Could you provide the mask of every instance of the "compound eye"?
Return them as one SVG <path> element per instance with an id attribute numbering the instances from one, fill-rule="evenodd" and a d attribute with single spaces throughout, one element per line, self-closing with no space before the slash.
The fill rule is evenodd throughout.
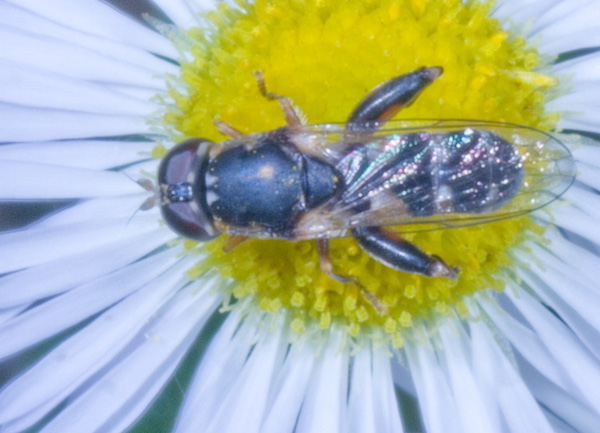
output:
<path id="1" fill-rule="evenodd" d="M 211 215 L 207 208 L 205 195 L 204 174 L 208 161 L 208 151 L 213 143 L 203 138 L 195 138 L 182 142 L 171 149 L 163 159 L 159 167 L 158 177 L 161 193 L 161 213 L 167 225 L 176 233 L 186 238 L 199 241 L 207 241 L 218 237 L 220 233 L 213 227 Z"/>
<path id="2" fill-rule="evenodd" d="M 211 221 L 207 219 L 203 212 L 198 212 L 194 207 L 193 202 L 176 202 L 166 204 L 161 206 L 161 212 L 166 224 L 174 231 L 181 236 L 190 239 L 198 241 L 207 241 L 218 237 L 220 233 L 216 232 L 212 225 Z"/>
<path id="3" fill-rule="evenodd" d="M 173 147 L 165 156 L 161 162 L 158 172 L 158 180 L 159 184 L 170 185 L 178 184 L 189 181 L 190 175 L 195 175 L 196 164 L 201 163 L 198 159 L 198 150 L 201 143 L 211 143 L 207 140 L 202 138 L 193 138 L 180 143 Z"/>

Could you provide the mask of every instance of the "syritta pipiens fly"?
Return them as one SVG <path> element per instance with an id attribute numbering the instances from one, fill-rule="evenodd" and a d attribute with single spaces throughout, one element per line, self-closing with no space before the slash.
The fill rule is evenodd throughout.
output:
<path id="1" fill-rule="evenodd" d="M 160 209 L 167 225 L 183 237 L 206 242 L 224 233 L 229 235 L 223 249 L 229 251 L 248 238 L 315 239 L 321 270 L 336 281 L 356 284 L 376 308 L 382 308 L 376 298 L 354 278 L 333 272 L 327 244 L 330 238 L 352 236 L 370 256 L 392 269 L 434 277 L 456 278 L 459 270 L 435 255 L 427 254 L 401 236 L 402 226 L 427 230 L 483 223 L 519 215 L 548 204 L 564 193 L 574 180 L 575 168 L 569 151 L 560 141 L 541 131 L 523 126 L 482 121 L 438 120 L 388 121 L 402 108 L 413 102 L 419 93 L 443 73 L 440 67 L 427 67 L 396 77 L 377 86 L 361 100 L 344 124 L 303 125 L 289 98 L 267 92 L 261 73 L 255 73 L 261 94 L 280 103 L 287 126 L 268 132 L 245 135 L 223 122 L 215 121 L 217 129 L 231 139 L 216 144 L 202 138 L 193 138 L 177 145 L 162 160 L 158 174 Z M 400 226 L 399 230 L 387 229 L 391 225 Z"/>

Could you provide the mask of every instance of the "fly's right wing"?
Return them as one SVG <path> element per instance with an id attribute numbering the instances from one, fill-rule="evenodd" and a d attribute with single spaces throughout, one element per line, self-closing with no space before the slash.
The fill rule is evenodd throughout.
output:
<path id="1" fill-rule="evenodd" d="M 567 190 L 575 178 L 575 166 L 569 150 L 558 140 L 550 135 L 532 128 L 511 124 L 465 120 L 409 121 L 387 122 L 380 129 L 370 133 L 345 133 L 342 125 L 308 125 L 312 133 L 322 134 L 319 140 L 323 149 L 323 158 L 334 163 L 344 179 L 345 187 L 343 194 L 314 211 L 310 211 L 298 226 L 298 237 L 305 238 L 345 236 L 350 228 L 389 225 L 401 225 L 403 231 L 431 230 L 485 223 L 521 215 L 544 206 L 555 200 Z"/>

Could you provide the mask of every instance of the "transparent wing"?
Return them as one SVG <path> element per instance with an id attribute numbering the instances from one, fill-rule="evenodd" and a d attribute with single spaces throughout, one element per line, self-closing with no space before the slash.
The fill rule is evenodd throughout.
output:
<path id="1" fill-rule="evenodd" d="M 385 122 L 379 130 L 377 124 L 365 125 L 364 129 L 372 132 L 346 133 L 344 124 L 307 125 L 299 132 L 297 138 L 322 158 L 335 165 L 343 178 L 345 186 L 342 194 L 307 214 L 298 224 L 297 238 L 305 238 L 346 236 L 349 229 L 364 226 L 402 225 L 402 231 L 423 231 L 485 223 L 521 215 L 544 206 L 560 197 L 574 181 L 576 170 L 573 158 L 566 146 L 554 137 L 540 130 L 513 124 L 467 120 L 410 120 Z"/>

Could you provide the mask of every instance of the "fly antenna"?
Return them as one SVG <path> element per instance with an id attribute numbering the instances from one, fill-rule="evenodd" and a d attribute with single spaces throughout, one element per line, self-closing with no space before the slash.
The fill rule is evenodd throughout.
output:
<path id="1" fill-rule="evenodd" d="M 131 221 L 134 217 L 140 210 L 145 211 L 153 208 L 156 204 L 157 190 L 154 184 L 150 179 L 146 178 L 135 179 L 126 172 L 122 171 L 121 173 L 127 177 L 127 178 L 141 186 L 144 190 L 155 193 L 152 196 L 147 198 L 129 218 L 126 224 L 127 227 Z"/>
<path id="2" fill-rule="evenodd" d="M 137 213 L 141 210 L 141 211 L 145 211 L 150 209 L 154 207 L 156 201 L 154 196 L 152 196 L 145 200 L 135 211 L 129 218 L 126 224 L 127 227 L 131 221 Z"/>

